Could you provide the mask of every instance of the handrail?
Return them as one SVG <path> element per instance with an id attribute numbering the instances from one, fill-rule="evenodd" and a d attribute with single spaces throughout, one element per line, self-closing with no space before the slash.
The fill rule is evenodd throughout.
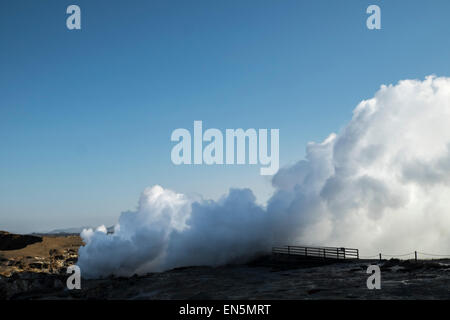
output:
<path id="1" fill-rule="evenodd" d="M 294 246 L 286 245 L 288 246 L 276 247 L 272 247 L 272 254 L 279 254 L 310 257 L 329 259 L 359 259 L 359 249 L 352 248 L 336 247 L 322 247 Z"/>

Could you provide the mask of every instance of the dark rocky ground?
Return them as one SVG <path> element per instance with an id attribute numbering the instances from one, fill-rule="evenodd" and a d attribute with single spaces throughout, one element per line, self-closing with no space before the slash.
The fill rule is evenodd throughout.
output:
<path id="1" fill-rule="evenodd" d="M 153 273 L 129 278 L 109 277 L 105 279 L 82 279 L 82 290 L 67 290 L 65 269 L 77 261 L 76 249 L 81 243 L 81 239 L 64 237 L 60 238 L 44 237 L 42 243 L 35 243 L 19 251 L 0 251 L 0 299 L 392 299 L 450 299 L 450 260 L 421 261 L 417 262 L 392 260 L 382 262 L 358 260 L 334 263 L 317 260 L 295 260 L 270 256 L 263 257 L 249 264 L 217 267 L 195 267 L 181 268 L 159 273 Z M 366 283 L 369 276 L 366 272 L 368 264 L 381 264 L 381 290 L 367 290 Z M 32 252 L 41 256 L 29 256 Z"/>
<path id="2" fill-rule="evenodd" d="M 31 235 L 22 235 L 12 234 L 8 232 L 2 231 L 0 231 L 0 250 L 16 250 L 24 248 L 29 245 L 37 242 L 41 242 L 42 241 L 42 237 L 35 236 Z"/>

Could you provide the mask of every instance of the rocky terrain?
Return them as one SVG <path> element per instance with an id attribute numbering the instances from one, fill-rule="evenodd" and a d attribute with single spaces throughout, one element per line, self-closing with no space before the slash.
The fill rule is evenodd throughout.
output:
<path id="1" fill-rule="evenodd" d="M 450 299 L 450 260 L 407 261 L 391 260 L 381 262 L 364 260 L 357 260 L 335 263 L 313 260 L 302 260 L 282 259 L 272 256 L 263 257 L 248 264 L 217 267 L 192 267 L 180 268 L 160 273 L 153 273 L 127 278 L 110 276 L 104 279 L 82 279 L 81 290 L 67 290 L 66 285 L 66 268 L 77 261 L 77 249 L 82 243 L 80 238 L 75 236 L 44 237 L 41 242 L 32 244 L 20 250 L 0 251 L 0 299 L 237 299 Z M 368 290 L 365 284 L 369 275 L 366 271 L 369 264 L 379 264 L 381 268 L 381 290 Z"/>
<path id="2" fill-rule="evenodd" d="M 26 243 L 26 239 L 30 240 L 27 245 L 22 248 L 14 250 L 0 250 L 0 276 L 9 277 L 13 275 L 26 272 L 48 274 L 64 274 L 68 265 L 76 264 L 78 248 L 82 243 L 80 236 L 43 236 L 43 237 L 24 235 L 14 235 L 14 239 L 19 243 Z"/>

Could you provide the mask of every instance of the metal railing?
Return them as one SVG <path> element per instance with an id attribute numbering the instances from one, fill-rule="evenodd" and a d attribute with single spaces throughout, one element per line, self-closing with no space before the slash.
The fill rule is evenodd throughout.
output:
<path id="1" fill-rule="evenodd" d="M 313 258 L 334 259 L 359 259 L 359 250 L 354 248 L 334 247 L 317 247 L 295 246 L 284 246 L 280 247 L 272 247 L 272 254 L 279 254 L 288 255 L 309 257 Z"/>

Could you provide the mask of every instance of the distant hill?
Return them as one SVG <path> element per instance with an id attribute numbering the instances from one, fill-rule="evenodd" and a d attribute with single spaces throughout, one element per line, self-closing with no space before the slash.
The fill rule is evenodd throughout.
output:
<path id="1" fill-rule="evenodd" d="M 85 229 L 95 229 L 95 227 L 87 226 L 84 226 L 80 227 L 74 227 L 68 228 L 56 229 L 46 232 L 42 232 L 34 233 L 32 234 L 43 235 L 78 235 Z M 107 232 L 109 233 L 113 233 L 114 231 L 114 226 L 111 226 L 107 228 Z"/>
<path id="2" fill-rule="evenodd" d="M 55 229 L 44 233 L 51 234 L 80 234 L 84 229 L 88 229 L 93 227 L 87 226 L 83 226 L 81 227 L 73 227 L 69 228 Z"/>

